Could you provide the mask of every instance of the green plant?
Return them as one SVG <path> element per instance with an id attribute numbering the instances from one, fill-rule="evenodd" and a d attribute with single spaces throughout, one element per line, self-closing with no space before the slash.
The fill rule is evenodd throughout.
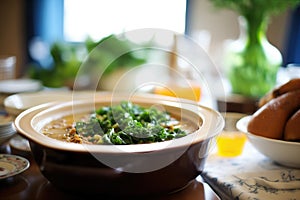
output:
<path id="1" fill-rule="evenodd" d="M 265 28 L 267 25 L 263 23 L 267 20 L 268 21 L 270 16 L 278 14 L 283 11 L 289 8 L 293 8 L 300 3 L 300 0 L 209 0 L 218 8 L 226 8 L 234 11 L 245 18 L 248 23 L 248 29 L 253 31 L 253 33 L 250 32 L 250 37 L 256 37 L 256 30 L 260 28 Z"/>
<path id="2" fill-rule="evenodd" d="M 89 61 L 92 61 L 99 70 L 104 70 L 104 75 L 112 72 L 119 68 L 128 67 L 134 67 L 145 62 L 146 60 L 146 56 L 138 57 L 135 53 L 130 51 L 137 44 L 134 44 L 128 40 L 124 39 L 120 39 L 115 35 L 112 34 L 98 41 L 94 41 L 88 37 L 84 43 L 79 43 L 57 42 L 53 43 L 50 49 L 50 54 L 53 61 L 51 66 L 47 67 L 43 67 L 38 65 L 32 65 L 28 72 L 30 77 L 42 81 L 43 85 L 47 87 L 59 87 L 66 86 L 71 87 L 73 86 L 73 82 L 81 65 L 86 57 L 93 51 L 92 57 L 89 57 Z M 124 52 L 128 52 L 115 59 L 115 51 L 120 49 Z M 106 40 L 110 40 L 106 43 L 105 48 L 95 48 Z M 115 60 L 106 67 L 106 60 L 112 58 Z"/>
<path id="3" fill-rule="evenodd" d="M 219 8 L 227 8 L 237 12 L 237 13 L 246 17 L 260 19 L 258 18 L 268 17 L 275 14 L 278 14 L 288 8 L 292 8 L 300 3 L 300 0 L 210 0 L 214 5 L 215 6 Z"/>
<path id="4" fill-rule="evenodd" d="M 266 32 L 270 16 L 280 13 L 288 8 L 292 8 L 300 3 L 300 0 L 209 0 L 218 8 L 225 8 L 230 9 L 238 13 L 243 18 L 245 23 L 243 28 L 245 32 L 243 39 L 239 44 L 239 48 L 229 48 L 225 58 L 224 64 L 226 68 L 226 74 L 232 86 L 232 92 L 248 96 L 259 97 L 263 95 L 275 86 L 278 69 L 282 63 L 282 59 L 279 51 L 269 43 L 266 36 Z"/>

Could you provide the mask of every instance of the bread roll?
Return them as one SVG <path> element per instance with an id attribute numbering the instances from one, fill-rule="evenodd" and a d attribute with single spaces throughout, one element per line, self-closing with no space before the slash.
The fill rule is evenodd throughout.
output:
<path id="1" fill-rule="evenodd" d="M 284 136 L 284 140 L 291 141 L 300 141 L 300 108 L 298 111 L 293 114 L 287 122 L 285 127 Z"/>
<path id="2" fill-rule="evenodd" d="M 274 89 L 268 93 L 263 97 L 260 100 L 258 105 L 261 107 L 268 102 L 273 99 L 278 97 L 279 96 L 288 92 L 294 91 L 296 90 L 300 90 L 300 78 L 294 78 L 296 79 L 292 79 L 286 83 Z"/>
<path id="3" fill-rule="evenodd" d="M 276 98 L 273 99 L 257 110 L 252 116 L 248 124 L 248 131 L 254 134 L 270 138 L 277 139 L 283 139 L 283 135 L 286 122 L 291 116 L 295 112 L 300 109 L 300 90 L 296 90 L 294 91 L 285 93 Z"/>

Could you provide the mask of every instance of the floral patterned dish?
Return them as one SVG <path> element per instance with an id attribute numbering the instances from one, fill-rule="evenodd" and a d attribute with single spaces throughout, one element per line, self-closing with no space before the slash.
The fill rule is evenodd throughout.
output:
<path id="1" fill-rule="evenodd" d="M 28 160 L 22 157 L 14 155 L 4 154 L 0 154 L 0 180 L 3 179 L 5 179 L 16 175 L 24 171 L 29 168 L 30 164 Z"/>

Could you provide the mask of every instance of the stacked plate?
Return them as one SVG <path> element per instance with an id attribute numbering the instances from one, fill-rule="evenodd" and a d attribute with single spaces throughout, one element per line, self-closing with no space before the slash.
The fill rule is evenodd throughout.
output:
<path id="1" fill-rule="evenodd" d="M 33 92 L 38 91 L 42 89 L 42 85 L 40 81 L 31 79 L 12 79 L 8 80 L 0 80 L 0 104 L 2 105 L 5 98 L 9 96 L 10 95 L 23 92 Z"/>
<path id="2" fill-rule="evenodd" d="M 0 145 L 4 143 L 10 139 L 12 137 L 13 137 L 16 132 L 16 130 L 13 123 L 13 118 L 10 116 L 4 113 L 0 113 Z"/>

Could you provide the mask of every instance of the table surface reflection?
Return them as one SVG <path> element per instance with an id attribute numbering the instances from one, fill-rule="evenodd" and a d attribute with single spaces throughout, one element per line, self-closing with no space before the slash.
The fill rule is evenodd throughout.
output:
<path id="1" fill-rule="evenodd" d="M 0 180 L 0 199 L 11 200 L 28 199 L 45 200 L 56 199 L 73 200 L 82 199 L 86 199 L 86 196 L 80 196 L 76 194 L 72 194 L 64 192 L 54 187 L 40 172 L 37 165 L 32 157 L 30 152 L 21 153 L 21 155 L 12 151 L 8 145 L 6 145 L 1 147 L 1 153 L 11 153 L 22 156 L 26 158 L 30 161 L 30 166 L 27 170 L 20 174 L 10 178 L 4 180 Z M 203 182 L 202 178 L 200 176 L 193 181 L 184 189 L 175 193 L 157 197 L 149 199 L 166 200 L 195 200 L 193 199 L 202 200 L 219 200 L 218 196 L 214 192 L 207 184 Z M 101 199 L 111 199 L 110 197 L 100 198 Z M 97 195 L 97 199 L 99 199 L 99 195 Z M 88 196 L 92 198 L 94 197 Z"/>

